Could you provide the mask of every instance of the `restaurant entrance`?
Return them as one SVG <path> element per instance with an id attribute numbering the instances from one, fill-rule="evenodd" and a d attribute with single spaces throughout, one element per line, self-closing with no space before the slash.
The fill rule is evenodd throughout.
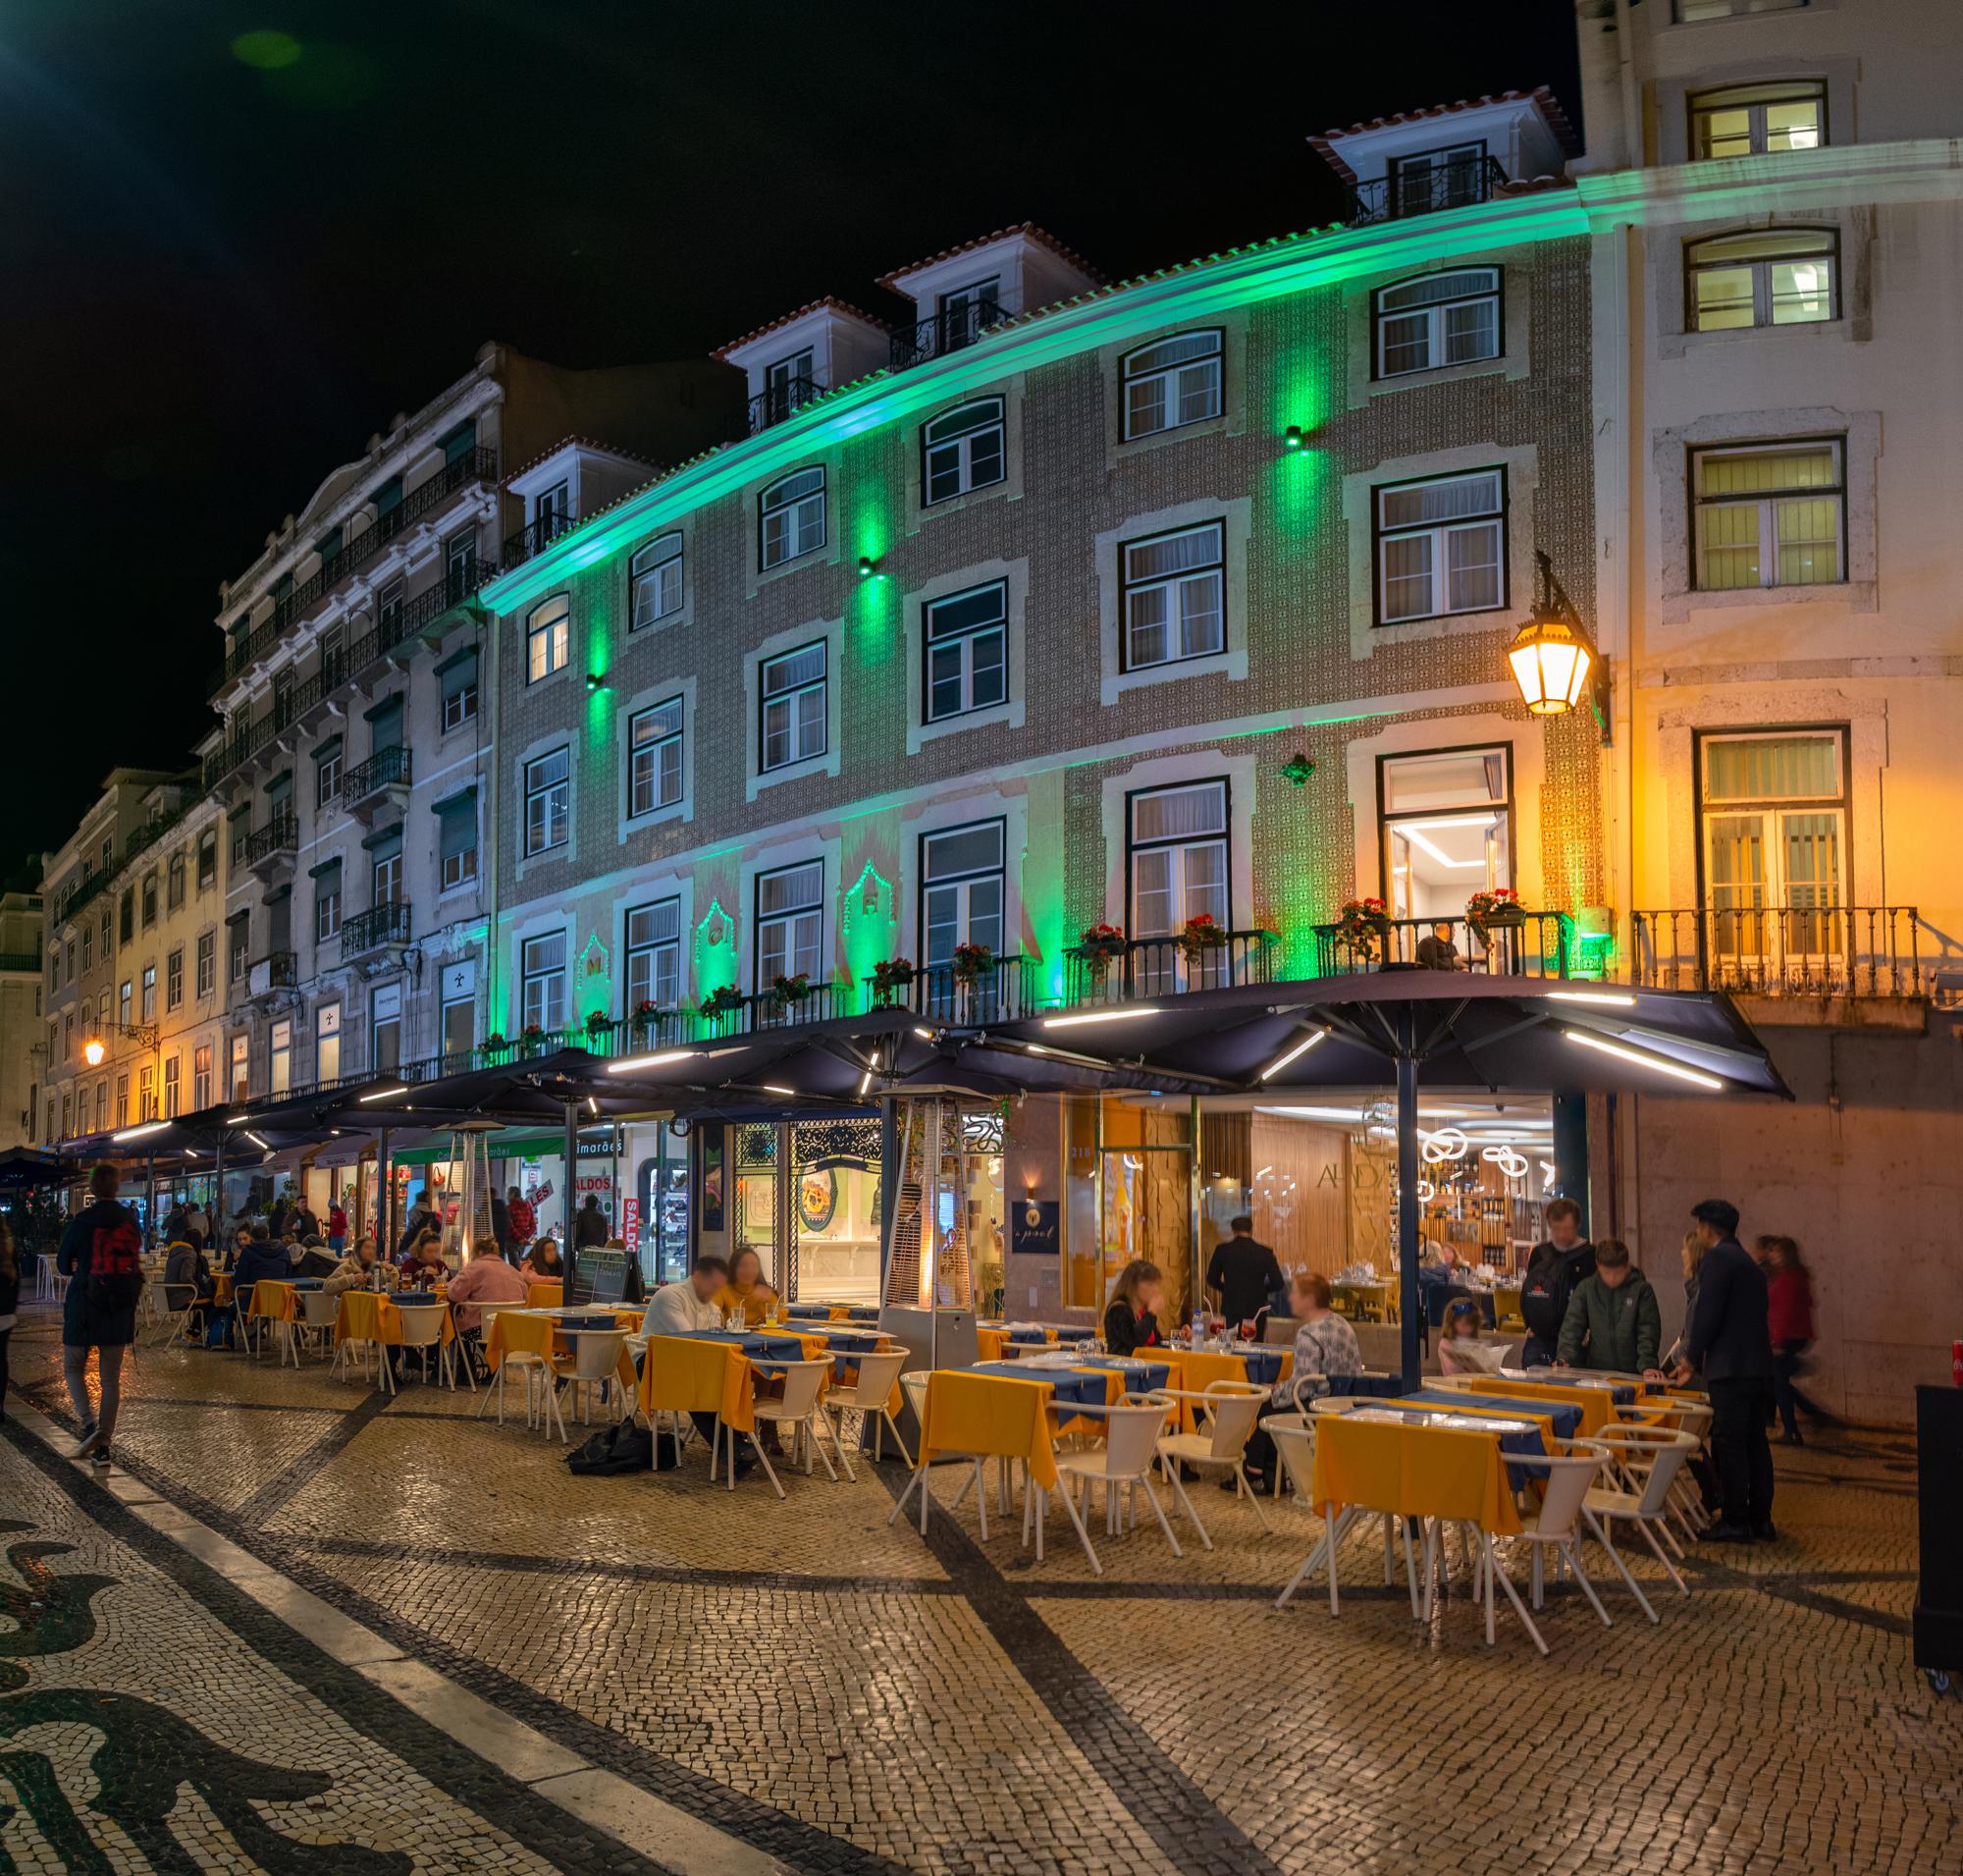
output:
<path id="1" fill-rule="evenodd" d="M 878 1121 L 871 1117 L 739 1123 L 733 1128 L 734 1203 L 730 1251 L 756 1250 L 770 1283 L 787 1302 L 803 1299 L 876 1304 L 879 1296 L 881 1202 Z"/>

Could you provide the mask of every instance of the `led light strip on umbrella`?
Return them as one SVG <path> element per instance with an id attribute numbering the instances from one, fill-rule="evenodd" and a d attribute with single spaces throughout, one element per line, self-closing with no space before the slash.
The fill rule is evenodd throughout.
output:
<path id="1" fill-rule="evenodd" d="M 1568 1029 L 1561 1032 L 1566 1040 L 1630 1062 L 1713 1091 L 1722 1092 L 1728 1085 L 1720 1078 L 1671 1059 L 1615 1043 L 1583 1031 Z"/>
<path id="2" fill-rule="evenodd" d="M 1260 1071 L 1258 1079 L 1265 1082 L 1298 1059 L 1319 1044 L 1326 1040 L 1330 1032 L 1326 1029 L 1317 1029 L 1312 1031 Z"/>
<path id="3" fill-rule="evenodd" d="M 664 1066 L 696 1058 L 698 1051 L 686 1048 L 676 1048 L 644 1055 L 619 1059 L 607 1063 L 607 1073 L 618 1075 L 652 1067 Z"/>

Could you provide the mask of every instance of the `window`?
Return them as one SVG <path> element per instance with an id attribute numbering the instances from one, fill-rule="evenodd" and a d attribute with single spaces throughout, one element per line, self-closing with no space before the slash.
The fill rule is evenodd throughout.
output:
<path id="1" fill-rule="evenodd" d="M 321 1083 L 330 1083 L 339 1079 L 341 1074 L 341 1004 L 334 1002 L 321 1005 L 315 1013 L 315 1081 Z"/>
<path id="2" fill-rule="evenodd" d="M 447 891 L 476 879 L 478 872 L 478 831 L 476 791 L 472 789 L 438 805 L 439 836 L 440 890 Z"/>
<path id="3" fill-rule="evenodd" d="M 996 582 L 928 603 L 924 606 L 926 721 L 937 722 L 1003 703 L 1006 697 L 1006 582 Z"/>
<path id="4" fill-rule="evenodd" d="M 1373 296 L 1374 367 L 1379 379 L 1501 356 L 1500 269 L 1474 268 L 1426 275 L 1378 290 Z"/>
<path id="5" fill-rule="evenodd" d="M 768 424 L 782 421 L 811 400 L 815 392 L 815 353 L 813 348 L 805 348 L 766 367 L 763 423 Z"/>
<path id="6" fill-rule="evenodd" d="M 1466 900 L 1475 891 L 1511 887 L 1511 750 L 1504 745 L 1382 758 L 1379 777 L 1384 894 L 1394 919 L 1462 919 Z"/>
<path id="7" fill-rule="evenodd" d="M 1816 81 L 1778 81 L 1694 94 L 1689 100 L 1692 160 L 1703 160 L 1819 148 L 1826 143 L 1825 85 Z"/>
<path id="8" fill-rule="evenodd" d="M 244 1032 L 232 1037 L 230 1044 L 230 1073 L 231 1091 L 229 1099 L 235 1101 L 243 1101 L 248 1098 L 249 1078 L 249 1038 Z M 122 1090 L 119 1084 L 119 1105 L 122 1099 Z"/>
<path id="9" fill-rule="evenodd" d="M 212 1075 L 212 1048 L 208 1044 L 196 1046 L 193 1052 L 192 1099 L 193 1111 L 201 1111 L 212 1104 L 213 1096 Z"/>
<path id="10" fill-rule="evenodd" d="M 133 939 L 134 929 L 134 893 L 133 888 L 126 888 L 120 897 L 119 912 L 119 940 L 127 944 Z M 243 817 L 236 823 L 240 831 L 241 853 L 244 829 L 248 824 Z"/>
<path id="11" fill-rule="evenodd" d="M 1194 917 L 1209 916 L 1222 931 L 1231 928 L 1228 841 L 1228 788 L 1224 778 L 1133 793 L 1128 804 L 1129 929 L 1134 938 L 1168 938 Z M 1227 980 L 1225 948 L 1205 951 L 1190 966 L 1175 943 L 1145 946 L 1134 962 L 1134 981 L 1142 995 L 1189 988 L 1212 988 Z"/>
<path id="12" fill-rule="evenodd" d="M 1128 353 L 1120 363 L 1124 398 L 1122 435 L 1128 441 L 1219 416 L 1222 406 L 1222 331 L 1213 329 L 1182 335 Z"/>
<path id="13" fill-rule="evenodd" d="M 385 839 L 370 849 L 371 887 L 370 906 L 377 907 L 399 905 L 402 901 L 402 843 L 398 828 L 393 836 Z"/>
<path id="14" fill-rule="evenodd" d="M 995 820 L 921 836 L 922 909 L 921 956 L 928 966 L 949 966 L 957 944 L 982 944 L 999 957 L 1004 952 L 1005 823 Z"/>
<path id="15" fill-rule="evenodd" d="M 209 830 L 200 834 L 197 848 L 196 888 L 201 892 L 216 883 L 218 848 L 216 831 Z"/>
<path id="16" fill-rule="evenodd" d="M 126 1028 L 130 1026 L 133 1018 L 133 981 L 125 979 L 120 984 L 118 1001 L 118 1023 Z"/>
<path id="17" fill-rule="evenodd" d="M 184 998 L 184 952 L 182 946 L 174 949 L 167 955 L 165 1000 L 166 1010 L 175 1010 L 182 1005 Z"/>
<path id="18" fill-rule="evenodd" d="M 767 570 L 823 547 L 826 538 L 825 474 L 823 467 L 811 467 L 786 476 L 767 487 L 760 496 L 760 568 Z"/>
<path id="19" fill-rule="evenodd" d="M 521 1008 L 524 1027 L 552 1031 L 563 1027 L 567 1003 L 566 955 L 567 939 L 562 932 L 525 939 L 521 948 Z"/>
<path id="20" fill-rule="evenodd" d="M 97 1084 L 95 1091 L 95 1128 L 99 1133 L 107 1127 L 109 1085 L 106 1080 Z"/>
<path id="21" fill-rule="evenodd" d="M 155 1070 L 153 1064 L 145 1063 L 140 1066 L 138 1072 L 138 1109 L 140 1119 L 146 1122 L 157 1118 Z"/>
<path id="22" fill-rule="evenodd" d="M 1388 213 L 1396 217 L 1433 212 L 1486 199 L 1490 178 L 1487 146 L 1483 140 L 1476 139 L 1392 160 Z"/>
<path id="23" fill-rule="evenodd" d="M 827 735 L 827 654 L 824 642 L 820 641 L 764 662 L 761 668 L 760 770 L 767 772 L 825 754 Z"/>
<path id="24" fill-rule="evenodd" d="M 1692 471 L 1698 589 L 1715 591 L 1834 583 L 1845 578 L 1841 545 L 1844 523 L 1844 491 L 1841 479 L 1841 444 L 1836 440 L 1692 451 Z"/>
<path id="25" fill-rule="evenodd" d="M 1001 482 L 1005 475 L 1006 454 L 1004 402 L 999 396 L 973 401 L 928 421 L 922 428 L 923 471 L 923 503 L 928 506 Z"/>
<path id="26" fill-rule="evenodd" d="M 803 975 L 816 981 L 822 968 L 823 862 L 814 861 L 758 876 L 756 883 L 756 989 L 761 992 L 770 989 L 777 978 Z"/>
<path id="27" fill-rule="evenodd" d="M 570 606 L 567 598 L 560 596 L 544 602 L 532 610 L 527 623 L 527 682 L 536 682 L 564 668 L 569 658 Z"/>
<path id="28" fill-rule="evenodd" d="M 228 982 L 236 985 L 245 977 L 248 962 L 249 931 L 249 916 L 240 913 L 228 921 Z"/>
<path id="29" fill-rule="evenodd" d="M 471 646 L 438 669 L 442 689 L 442 728 L 446 733 L 476 719 L 479 704 L 478 660 L 476 649 Z"/>
<path id="30" fill-rule="evenodd" d="M 1796 9 L 1808 4 L 1810 0 L 1676 0 L 1676 22 L 1683 24 L 1740 16 L 1755 13 Z"/>
<path id="31" fill-rule="evenodd" d="M 315 752 L 316 797 L 316 812 L 325 811 L 340 794 L 343 772 L 344 743 L 338 735 Z"/>
<path id="32" fill-rule="evenodd" d="M 477 435 L 476 419 L 470 418 L 464 420 L 439 440 L 438 446 L 443 452 L 446 468 L 468 456 L 476 447 Z"/>
<path id="33" fill-rule="evenodd" d="M 401 1058 L 401 989 L 398 983 L 377 987 L 371 993 L 370 1047 L 370 1070 L 376 1073 L 390 1073 L 398 1068 Z"/>
<path id="34" fill-rule="evenodd" d="M 106 969 L 111 959 L 111 930 L 109 913 L 105 910 L 101 918 L 99 931 L 100 942 L 99 947 L 102 963 Z"/>
<path id="35" fill-rule="evenodd" d="M 343 895 L 342 863 L 337 860 L 324 864 L 314 875 L 316 943 L 325 943 L 333 939 L 341 930 L 343 915 Z"/>
<path id="36" fill-rule="evenodd" d="M 115 1126 L 120 1129 L 130 1124 L 130 1082 L 127 1073 L 116 1077 L 115 1094 Z"/>
<path id="37" fill-rule="evenodd" d="M 377 602 L 378 634 L 384 645 L 398 642 L 405 602 L 405 581 L 399 576 L 387 582 L 379 591 Z"/>
<path id="38" fill-rule="evenodd" d="M 235 873 L 243 867 L 245 849 L 250 831 L 249 811 L 235 811 L 230 821 L 230 860 Z M 126 931 L 124 935 L 126 941 L 129 936 Z"/>
<path id="39" fill-rule="evenodd" d="M 1685 250 L 1687 320 L 1690 330 L 1701 332 L 1829 321 L 1834 318 L 1838 238 L 1834 230 L 1776 228 L 1688 243 Z"/>
<path id="40" fill-rule="evenodd" d="M 626 960 L 626 1015 L 630 1014 L 644 1002 L 660 1009 L 673 1009 L 680 998 L 680 912 L 678 899 L 670 898 L 629 909 L 625 923 Z"/>
<path id="41" fill-rule="evenodd" d="M 163 1083 L 163 1118 L 175 1118 L 180 1110 L 181 1077 L 181 1055 L 174 1054 L 165 1059 Z"/>
<path id="42" fill-rule="evenodd" d="M 635 817 L 677 804 L 682 799 L 683 707 L 681 698 L 673 698 L 634 714 L 629 722 L 628 816 Z"/>
<path id="43" fill-rule="evenodd" d="M 680 612 L 683 605 L 683 538 L 678 532 L 667 534 L 637 551 L 629 562 L 630 603 L 630 630 L 638 630 Z"/>
<path id="44" fill-rule="evenodd" d="M 1847 808 L 1843 731 L 1825 729 L 1699 736 L 1704 881 L 1714 960 L 1721 970 L 1760 980 L 1767 957 L 1793 961 L 1845 956 L 1844 921 Z"/>
<path id="45" fill-rule="evenodd" d="M 91 928 L 85 925 L 80 930 L 80 944 L 81 970 L 85 974 L 92 969 L 93 940 Z M 50 957 L 52 963 L 57 954 L 51 946 Z"/>
<path id="46" fill-rule="evenodd" d="M 157 974 L 156 965 L 150 964 L 143 967 L 141 974 L 141 1020 L 146 1023 L 154 1021 L 156 1013 Z"/>
<path id="47" fill-rule="evenodd" d="M 172 855 L 168 863 L 166 901 L 168 909 L 174 911 L 180 908 L 185 901 L 186 882 L 186 868 L 185 855 L 181 852 Z"/>
<path id="48" fill-rule="evenodd" d="M 563 748 L 528 762 L 524 768 L 526 819 L 524 854 L 537 855 L 564 844 L 568 837 L 569 796 L 569 753 Z"/>
<path id="49" fill-rule="evenodd" d="M 445 561 L 445 599 L 450 604 L 456 604 L 471 593 L 476 563 L 476 539 L 474 529 L 467 527 L 449 537 L 444 543 Z"/>
<path id="50" fill-rule="evenodd" d="M 196 941 L 195 962 L 195 994 L 200 1000 L 209 997 L 215 992 L 215 933 L 208 932 L 200 935 Z"/>
<path id="51" fill-rule="evenodd" d="M 1491 610 L 1505 605 L 1505 472 L 1496 469 L 1379 488 L 1374 492 L 1378 547 L 1378 619 L 1383 623 Z"/>
<path id="52" fill-rule="evenodd" d="M 443 1053 L 448 1058 L 468 1057 L 475 1045 L 474 987 L 454 992 L 446 985 L 440 1009 Z"/>
<path id="53" fill-rule="evenodd" d="M 1224 567 L 1224 526 L 1218 522 L 1122 545 L 1123 669 L 1140 670 L 1221 652 L 1225 645 Z"/>

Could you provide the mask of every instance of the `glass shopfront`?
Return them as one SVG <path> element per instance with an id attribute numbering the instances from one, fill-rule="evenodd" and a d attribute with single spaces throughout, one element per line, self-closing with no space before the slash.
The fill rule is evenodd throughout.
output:
<path id="1" fill-rule="evenodd" d="M 733 1162 L 733 1207 L 730 1218 L 730 1252 L 755 1249 L 770 1283 L 786 1301 L 812 1300 L 875 1304 L 879 1301 L 881 1204 L 878 1121 L 870 1118 L 738 1123 L 727 1129 Z"/>

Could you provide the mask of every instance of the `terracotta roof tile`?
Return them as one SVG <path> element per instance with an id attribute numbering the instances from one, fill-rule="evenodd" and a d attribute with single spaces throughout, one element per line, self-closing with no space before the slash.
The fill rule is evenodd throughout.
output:
<path id="1" fill-rule="evenodd" d="M 661 465 L 654 458 L 601 440 L 578 434 L 568 434 L 539 453 L 526 462 L 511 470 L 503 480 L 505 484 L 528 473 L 566 448 L 575 446 L 599 451 L 613 456 L 659 469 Z"/>
<path id="2" fill-rule="evenodd" d="M 1023 222 L 956 244 L 878 278 L 875 284 L 897 292 L 892 282 L 910 274 L 1013 236 L 1022 236 L 1048 250 L 1100 285 L 1106 278 L 1082 256 L 1032 222 Z"/>
<path id="3" fill-rule="evenodd" d="M 1306 141 L 1348 181 L 1355 182 L 1354 172 L 1332 145 L 1332 140 L 1378 130 L 1452 116 L 1459 112 L 1494 104 L 1525 101 L 1533 103 L 1544 123 L 1564 149 L 1571 155 L 1580 155 L 1582 145 L 1549 85 L 1542 84 L 1529 91 L 1512 90 L 1430 106 L 1330 129 L 1321 134 L 1308 137 Z"/>
<path id="4" fill-rule="evenodd" d="M 830 309 L 860 320 L 884 332 L 889 330 L 888 325 L 858 307 L 836 296 L 826 295 L 716 348 L 710 355 L 723 361 L 728 353 L 820 309 Z"/>

